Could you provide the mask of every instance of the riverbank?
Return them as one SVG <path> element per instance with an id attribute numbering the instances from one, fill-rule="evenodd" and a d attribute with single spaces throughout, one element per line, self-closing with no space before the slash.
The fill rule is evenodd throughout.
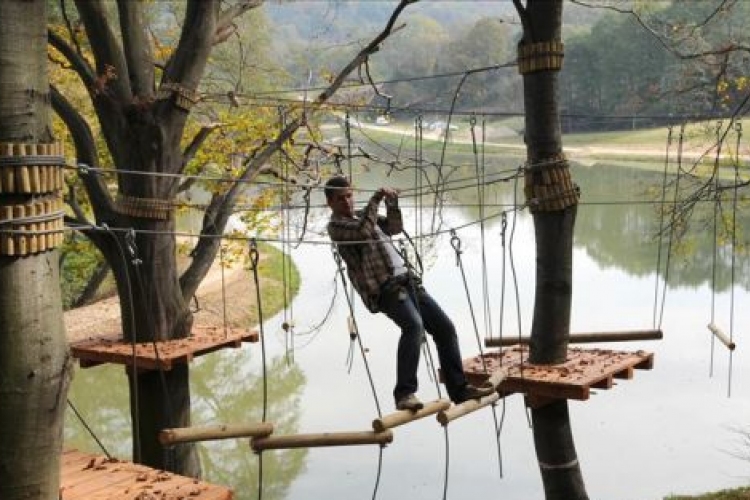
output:
<path id="1" fill-rule="evenodd" d="M 258 323 L 258 312 L 255 286 L 251 271 L 247 270 L 243 259 L 237 259 L 222 266 L 217 258 L 196 292 L 194 320 L 195 325 L 220 326 L 226 321 L 227 325 L 233 327 L 247 327 Z M 298 291 L 300 281 L 297 268 L 287 257 L 286 264 L 291 266 L 291 278 L 288 284 L 284 282 L 282 270 L 284 265 L 283 252 L 269 245 L 261 245 L 259 249 L 259 277 L 264 317 L 269 317 L 284 308 L 285 303 L 291 301 Z M 117 334 L 121 331 L 119 298 L 116 294 L 92 304 L 65 312 L 64 317 L 67 338 L 70 343 L 92 338 Z M 284 292 L 287 288 L 286 298 Z"/>
<path id="2" fill-rule="evenodd" d="M 746 500 L 750 499 L 750 487 L 740 488 L 720 491 L 697 496 L 670 496 L 665 498 L 665 500 Z"/>

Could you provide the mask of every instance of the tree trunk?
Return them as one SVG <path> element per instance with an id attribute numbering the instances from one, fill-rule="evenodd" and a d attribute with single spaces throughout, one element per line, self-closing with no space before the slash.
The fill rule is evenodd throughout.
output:
<path id="1" fill-rule="evenodd" d="M 3 500 L 32 499 L 48 500 L 59 496 L 60 464 L 67 393 L 71 371 L 62 317 L 62 306 L 59 278 L 59 257 L 56 249 L 21 257 L 0 255 L 0 496 Z M 0 53 L 2 68 L 0 83 L 0 142 L 25 143 L 50 143 L 52 138 L 49 116 L 49 101 L 46 50 L 46 0 L 5 0 L 0 3 Z M 0 196 L 0 205 L 18 205 L 30 202 L 32 195 L 3 192 Z"/>
<path id="2" fill-rule="evenodd" d="M 530 348 L 530 362 L 541 364 L 556 364 L 565 361 L 569 334 L 572 291 L 572 262 L 573 234 L 576 215 L 577 196 L 570 181 L 569 168 L 563 157 L 558 98 L 558 71 L 552 63 L 545 67 L 553 57 L 541 57 L 530 67 L 519 67 L 523 74 L 526 123 L 525 138 L 527 146 L 526 195 L 532 211 L 536 238 L 536 280 L 534 309 Z M 534 441 L 547 500 L 583 500 L 588 499 L 576 454 L 569 418 L 567 400 L 559 400 L 532 409 Z M 562 0 L 529 0 L 525 8 L 515 0 L 525 30 L 518 51 L 525 46 L 560 40 L 562 23 Z"/>
<path id="3" fill-rule="evenodd" d="M 113 234 L 111 248 L 105 249 L 115 275 L 121 302 L 124 339 L 145 342 L 183 338 L 191 333 L 192 315 L 178 285 L 175 242 L 171 233 L 174 229 L 173 221 L 158 221 L 133 218 L 120 223 L 119 227 L 134 227 L 139 230 L 159 231 L 165 234 L 138 233 L 134 241 L 120 233 Z M 156 371 L 128 370 L 133 434 L 133 457 L 139 463 L 193 477 L 201 477 L 200 463 L 195 446 L 191 444 L 181 444 L 166 450 L 158 441 L 158 433 L 165 428 L 190 426 L 190 407 L 189 370 L 187 365 L 179 364 L 170 370 L 162 372 Z"/>

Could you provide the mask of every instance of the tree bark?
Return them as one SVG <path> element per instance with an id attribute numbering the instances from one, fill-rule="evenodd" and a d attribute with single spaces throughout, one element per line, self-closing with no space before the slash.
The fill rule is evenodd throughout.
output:
<path id="1" fill-rule="evenodd" d="M 576 215 L 576 201 L 556 210 L 548 206 L 540 208 L 539 199 L 528 199 L 531 192 L 527 190 L 527 200 L 532 208 L 536 242 L 536 271 L 535 298 L 529 357 L 530 362 L 540 364 L 557 364 L 565 361 L 569 336 L 572 290 L 572 264 L 573 234 Z M 569 169 L 563 160 L 558 98 L 558 70 L 548 69 L 523 73 L 526 124 L 525 135 L 527 154 L 526 187 L 542 184 L 544 178 L 549 178 L 549 166 L 553 164 L 569 178 Z M 574 444 L 569 417 L 567 400 L 563 399 L 532 409 L 534 441 L 547 500 L 588 500 Z M 561 40 L 562 0 L 531 0 L 523 7 L 520 0 L 513 0 L 522 19 L 523 30 L 522 45 Z"/>
<path id="2" fill-rule="evenodd" d="M 59 278 L 59 252 L 52 250 L 22 257 L 0 256 L 0 497 L 4 500 L 45 500 L 59 497 L 60 469 L 65 405 L 71 370 L 64 329 Z M 46 50 L 46 0 L 9 0 L 0 2 L 0 54 L 2 69 L 0 76 L 0 142 L 49 143 L 52 139 L 49 117 L 49 101 Z M 0 205 L 21 204 L 30 201 L 31 195 L 0 193 Z"/>

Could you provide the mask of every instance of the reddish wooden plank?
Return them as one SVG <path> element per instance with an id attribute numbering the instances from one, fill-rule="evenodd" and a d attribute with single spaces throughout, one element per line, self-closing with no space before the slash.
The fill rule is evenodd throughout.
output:
<path id="1" fill-rule="evenodd" d="M 227 488 L 207 483 L 191 478 L 153 469 L 126 461 L 108 460 L 104 457 L 86 454 L 73 450 L 68 450 L 61 455 L 61 481 L 60 496 L 62 500 L 142 500 L 146 498 L 163 499 L 230 500 L 233 492 Z"/>
<path id="2" fill-rule="evenodd" d="M 653 365 L 653 354 L 642 351 L 633 352 L 602 349 L 592 349 L 570 348 L 565 362 L 554 365 L 536 365 L 528 363 L 528 347 L 515 345 L 501 350 L 488 352 L 482 357 L 476 357 L 465 361 L 464 365 L 467 376 L 472 383 L 480 383 L 487 379 L 486 373 L 502 368 L 509 374 L 499 387 L 500 391 L 507 394 L 517 392 L 537 396 L 541 400 L 559 398 L 584 400 L 589 398 L 591 388 L 609 389 L 614 386 L 614 378 L 631 379 L 634 375 L 634 369 L 650 369 Z"/>
<path id="3" fill-rule="evenodd" d="M 220 349 L 241 347 L 243 342 L 257 342 L 259 335 L 257 331 L 248 331 L 241 328 L 227 331 L 214 327 L 195 327 L 190 337 L 166 341 L 138 343 L 134 345 L 119 338 L 105 337 L 85 340 L 71 345 L 71 354 L 79 360 L 80 366 L 84 368 L 106 363 L 120 364 L 146 370 L 169 370 L 177 363 L 189 363 L 197 356 L 201 356 Z"/>

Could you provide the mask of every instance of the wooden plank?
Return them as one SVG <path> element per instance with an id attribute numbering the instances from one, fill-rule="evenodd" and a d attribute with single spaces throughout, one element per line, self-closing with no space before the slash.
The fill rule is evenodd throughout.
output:
<path id="1" fill-rule="evenodd" d="M 629 379 L 633 377 L 635 369 L 650 369 L 653 365 L 653 354 L 642 351 L 631 352 L 602 349 L 591 349 L 569 348 L 566 362 L 554 365 L 538 365 L 528 363 L 528 346 L 515 346 L 484 354 L 484 359 L 478 357 L 465 361 L 465 370 L 471 383 L 481 383 L 488 378 L 486 373 L 501 370 L 507 373 L 506 379 L 501 382 L 498 389 L 501 394 L 518 393 L 536 396 L 540 400 L 561 398 L 583 400 L 588 399 L 592 388 L 609 389 L 614 386 L 614 378 Z"/>
<path id="2" fill-rule="evenodd" d="M 232 496 L 231 489 L 207 483 L 191 478 L 153 469 L 127 461 L 109 460 L 104 457 L 82 453 L 75 450 L 67 450 L 61 456 L 61 478 L 60 499 L 65 500 L 141 500 L 146 498 L 145 493 L 150 494 L 149 498 L 179 498 L 199 500 L 230 500 Z"/>
<path id="3" fill-rule="evenodd" d="M 259 336 L 256 330 L 233 329 L 225 334 L 221 328 L 196 327 L 189 337 L 167 341 L 149 342 L 140 342 L 135 345 L 135 364 L 138 369 L 151 370 L 169 370 L 177 363 L 188 363 L 196 357 L 228 347 L 240 347 L 243 342 L 255 342 Z M 111 363 L 133 366 L 133 344 L 125 341 L 120 337 L 101 337 L 71 344 L 71 354 L 78 359 L 81 367 L 89 367 L 104 363 Z"/>

